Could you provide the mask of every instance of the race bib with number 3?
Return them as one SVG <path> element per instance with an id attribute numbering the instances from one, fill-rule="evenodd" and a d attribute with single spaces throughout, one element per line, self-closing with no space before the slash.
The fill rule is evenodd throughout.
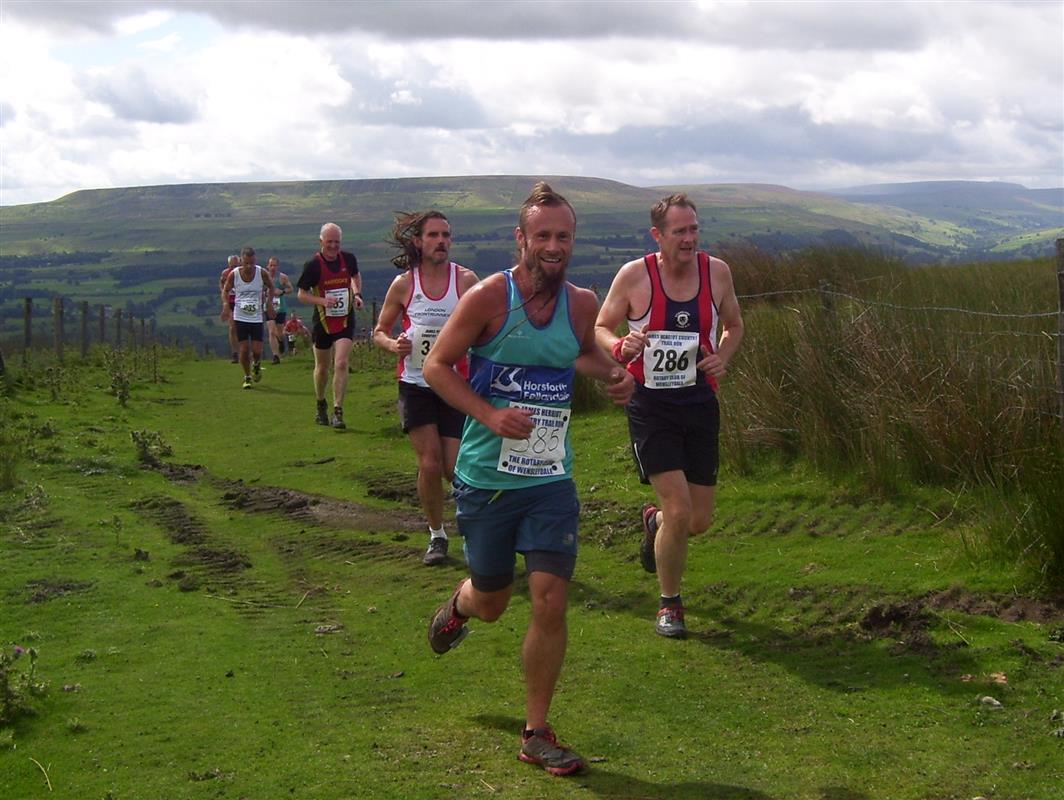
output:
<path id="1" fill-rule="evenodd" d="M 426 357 L 443 327 L 441 326 L 428 327 L 414 326 L 408 331 L 412 345 L 412 350 L 409 357 L 411 367 L 421 370 Z"/>

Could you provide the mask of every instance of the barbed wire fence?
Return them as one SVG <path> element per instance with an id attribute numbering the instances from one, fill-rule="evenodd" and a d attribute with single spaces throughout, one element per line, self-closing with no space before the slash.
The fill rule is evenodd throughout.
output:
<path id="1" fill-rule="evenodd" d="M 740 300 L 752 300 L 813 295 L 818 296 L 825 311 L 833 312 L 836 300 L 844 300 L 869 308 L 882 308 L 896 311 L 963 315 L 980 318 L 1023 320 L 1057 318 L 1057 329 L 1036 332 L 1007 330 L 958 332 L 981 336 L 987 335 L 1046 338 L 1056 340 L 1057 408 L 1064 430 L 1064 238 L 1056 239 L 1056 268 L 1058 288 L 1058 309 L 1025 313 L 1010 313 L 949 306 L 925 305 L 913 306 L 865 298 L 835 289 L 825 282 L 814 288 L 788 289 L 737 295 Z M 117 349 L 138 349 L 158 347 L 155 318 L 138 319 L 131 314 L 100 304 L 95 311 L 96 337 L 92 335 L 92 309 L 87 301 L 76 302 L 58 295 L 52 298 L 52 348 L 58 361 L 62 364 L 68 337 L 65 326 L 67 304 L 79 310 L 80 331 L 77 340 L 82 358 L 87 356 L 94 339 L 99 344 L 111 344 Z M 380 366 L 387 361 L 386 355 L 373 345 L 367 333 L 361 331 L 353 355 L 356 366 L 365 366 L 368 362 Z M 27 363 L 34 345 L 34 308 L 32 296 L 24 299 L 22 355 L 23 363 Z M 374 299 L 365 309 L 371 319 L 369 332 L 376 323 L 378 304 Z M 166 343 L 179 348 L 183 345 L 179 338 L 173 337 Z M 209 345 L 204 344 L 204 355 L 210 355 Z M 3 356 L 0 352 L 0 372 L 4 369 Z M 108 335 L 109 321 L 113 327 L 113 334 Z"/>
<path id="2" fill-rule="evenodd" d="M 736 295 L 739 300 L 753 300 L 794 296 L 818 296 L 825 311 L 833 314 L 836 299 L 842 299 L 867 308 L 883 308 L 897 311 L 964 315 L 972 317 L 1007 320 L 1025 320 L 1057 318 L 1057 330 L 1044 330 L 1036 332 L 1009 330 L 985 331 L 953 331 L 964 335 L 985 336 L 989 335 L 1044 338 L 1057 343 L 1056 368 L 1057 384 L 1050 388 L 1057 396 L 1057 414 L 1061 421 L 1061 430 L 1064 435 L 1064 238 L 1057 238 L 1056 243 L 1056 269 L 1058 289 L 1058 309 L 1025 313 L 1013 313 L 973 309 L 954 306 L 921 305 L 915 306 L 865 298 L 832 288 L 826 281 L 815 288 L 788 289 Z"/>

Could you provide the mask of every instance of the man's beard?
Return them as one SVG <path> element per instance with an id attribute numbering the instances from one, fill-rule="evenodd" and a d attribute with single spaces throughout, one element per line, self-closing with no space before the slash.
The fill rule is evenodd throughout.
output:
<path id="1" fill-rule="evenodd" d="M 558 293 L 565 280 L 565 268 L 560 269 L 556 272 L 547 272 L 536 258 L 530 259 L 526 257 L 525 263 L 532 281 L 534 293 L 546 295 L 551 298 Z"/>

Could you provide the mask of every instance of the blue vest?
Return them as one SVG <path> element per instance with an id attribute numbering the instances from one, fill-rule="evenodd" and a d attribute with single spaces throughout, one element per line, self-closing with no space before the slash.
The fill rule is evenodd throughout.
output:
<path id="1" fill-rule="evenodd" d="M 575 372 L 575 361 L 580 352 L 580 342 L 573 329 L 569 308 L 568 283 L 559 292 L 551 320 L 542 327 L 536 326 L 527 316 L 511 270 L 503 271 L 507 284 L 508 311 L 503 326 L 491 340 L 470 350 L 470 385 L 473 390 L 498 409 L 515 403 L 522 403 L 559 410 L 541 412 L 542 425 L 538 425 L 528 443 L 517 446 L 529 455 L 508 457 L 504 469 L 499 469 L 503 440 L 471 416 L 466 420 L 455 471 L 455 475 L 470 486 L 488 489 L 512 489 L 571 478 L 572 456 L 568 430 Z M 534 453 L 550 448 L 557 453 L 558 437 L 552 435 L 555 424 L 565 429 L 563 457 L 554 462 L 538 460 Z"/>

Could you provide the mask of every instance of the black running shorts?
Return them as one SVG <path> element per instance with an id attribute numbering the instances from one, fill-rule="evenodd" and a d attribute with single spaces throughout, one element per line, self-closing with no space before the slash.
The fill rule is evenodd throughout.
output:
<path id="1" fill-rule="evenodd" d="M 400 380 L 398 386 L 398 406 L 403 432 L 406 433 L 415 428 L 431 424 L 436 426 L 441 437 L 460 439 L 466 419 L 464 415 L 444 402 L 432 389 Z"/>
<path id="2" fill-rule="evenodd" d="M 715 395 L 708 401 L 691 404 L 673 404 L 665 403 L 637 390 L 626 408 L 633 453 L 641 481 L 649 484 L 649 477 L 658 473 L 681 470 L 690 484 L 716 486 L 719 461 L 719 405 Z"/>

